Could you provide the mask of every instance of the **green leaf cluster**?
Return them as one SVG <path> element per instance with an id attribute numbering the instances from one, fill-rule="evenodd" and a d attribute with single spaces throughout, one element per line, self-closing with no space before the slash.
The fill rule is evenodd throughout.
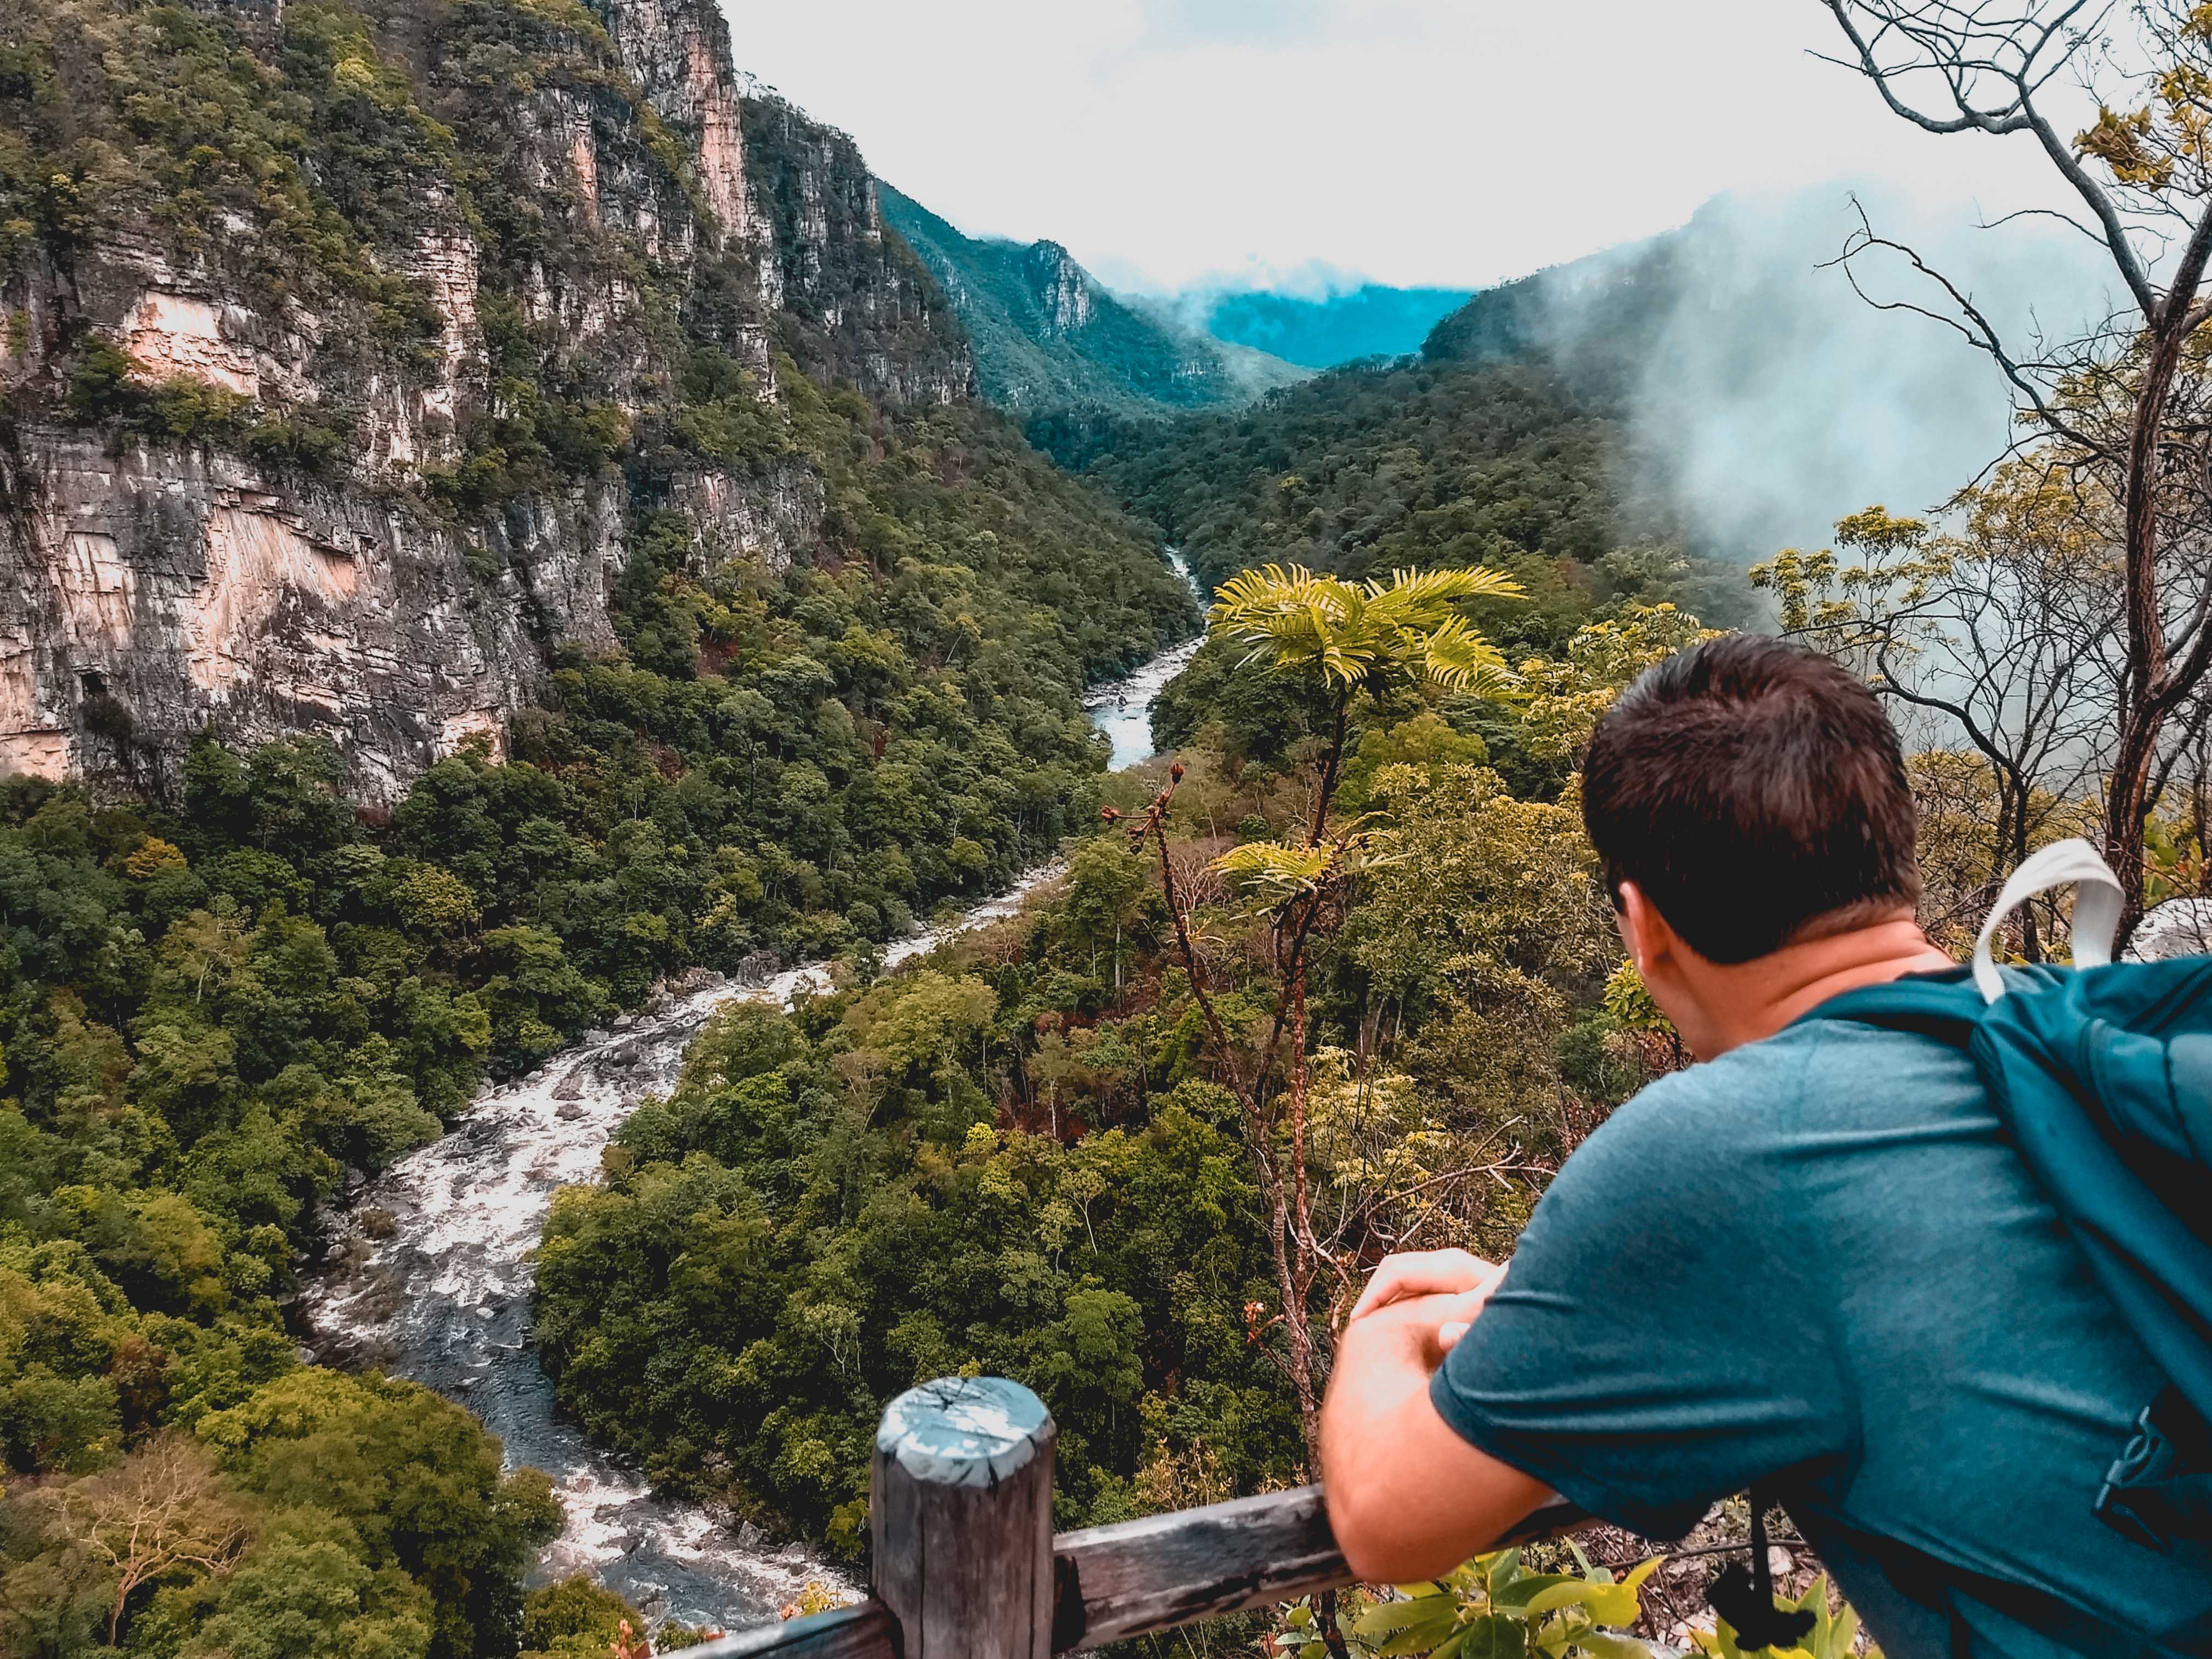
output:
<path id="1" fill-rule="evenodd" d="M 1814 1626 L 1802 1642 L 1789 1648 L 1763 1648 L 1747 1651 L 1739 1647 L 1735 1632 L 1724 1620 L 1717 1620 L 1713 1631 L 1693 1631 L 1692 1639 L 1698 1652 L 1715 1659 L 1755 1659 L 1756 1654 L 1767 1654 L 1771 1659 L 1882 1659 L 1882 1650 L 1876 1644 L 1860 1645 L 1860 1618 L 1852 1607 L 1832 1599 L 1828 1577 L 1823 1572 L 1789 1606 L 1814 1615 Z"/>
<path id="2" fill-rule="evenodd" d="M 1395 570 L 1389 580 L 1357 584 L 1273 563 L 1240 573 L 1222 584 L 1209 614 L 1209 635 L 1249 647 L 1249 661 L 1267 660 L 1279 677 L 1313 677 L 1340 696 L 1357 690 L 1374 697 L 1407 682 L 1476 696 L 1495 695 L 1510 682 L 1502 656 L 1456 607 L 1471 600 L 1518 599 L 1523 591 L 1514 580 L 1481 567 L 1418 572 Z"/>
<path id="3" fill-rule="evenodd" d="M 1528 1569 L 1517 1548 L 1476 1557 L 1439 1580 L 1399 1588 L 1395 1597 L 1340 1616 L 1346 1649 L 1358 1659 L 1650 1659 L 1655 1650 L 1622 1632 L 1641 1614 L 1639 1587 L 1664 1559 L 1654 1555 L 1618 1581 L 1608 1569 L 1595 1566 L 1571 1544 L 1577 1572 L 1547 1572 Z M 1320 1638 L 1316 1610 L 1304 1602 L 1290 1608 L 1274 1647 L 1293 1651 L 1297 1659 L 1322 1659 L 1328 1650 Z"/>

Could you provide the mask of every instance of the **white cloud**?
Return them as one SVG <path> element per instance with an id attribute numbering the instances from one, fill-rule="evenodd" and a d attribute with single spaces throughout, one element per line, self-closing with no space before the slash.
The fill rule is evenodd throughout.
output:
<path id="1" fill-rule="evenodd" d="M 1884 179 L 1966 213 L 2053 200 L 2047 170 L 2026 139 L 1931 138 L 1890 117 L 1860 79 L 1808 54 L 1832 49 L 1834 27 L 1819 0 L 817 0 L 800 4 L 726 0 L 738 63 L 858 139 L 877 172 L 969 231 L 1060 240 L 1109 281 L 1165 290 L 1223 272 L 1265 277 L 1315 262 L 1395 283 L 1480 285 L 1668 227 L 1721 191 L 1774 189 L 1844 175 Z"/>

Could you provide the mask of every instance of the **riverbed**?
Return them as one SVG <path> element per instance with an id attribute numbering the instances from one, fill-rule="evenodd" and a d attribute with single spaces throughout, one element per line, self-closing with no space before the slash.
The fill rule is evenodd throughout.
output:
<path id="1" fill-rule="evenodd" d="M 556 1188 L 595 1179 L 610 1135 L 643 1097 L 672 1088 L 692 1038 L 712 1012 L 740 997 L 787 1003 L 805 988 L 827 988 L 823 965 L 809 963 L 750 986 L 699 973 L 607 1030 L 592 1032 L 528 1077 L 484 1089 L 445 1137 L 396 1164 L 333 1212 L 331 1266 L 303 1290 L 301 1310 L 318 1358 L 412 1378 L 471 1407 L 502 1441 L 509 1465 L 538 1467 L 553 1476 L 567 1522 L 535 1567 L 536 1582 L 588 1571 L 652 1618 L 729 1628 L 775 1618 L 812 1580 L 846 1589 L 836 1574 L 797 1545 L 776 1542 L 711 1509 L 656 1498 L 638 1470 L 591 1443 L 561 1414 L 530 1340 L 531 1261 Z M 1195 641 L 1174 647 L 1085 700 L 1093 722 L 1112 739 L 1115 769 L 1150 756 L 1149 702 L 1197 648 Z M 955 935 L 1007 917 L 1059 871 L 1053 864 L 1029 872 L 1008 891 L 885 950 L 886 969 L 933 950 Z"/>

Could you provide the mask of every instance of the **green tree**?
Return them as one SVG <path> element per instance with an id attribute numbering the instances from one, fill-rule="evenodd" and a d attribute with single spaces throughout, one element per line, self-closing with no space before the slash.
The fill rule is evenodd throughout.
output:
<path id="1" fill-rule="evenodd" d="M 1898 711 L 1919 748 L 1963 750 L 1988 780 L 1986 856 L 1971 880 L 1930 894 L 1936 925 L 1987 910 L 2005 876 L 2041 843 L 2083 831 L 2080 807 L 2112 754 L 2107 733 L 2124 675 L 2115 647 L 2124 591 L 2106 502 L 2045 462 L 2022 459 L 1999 469 L 1989 482 L 1961 493 L 1948 527 L 1872 507 L 1838 522 L 1835 550 L 1785 550 L 1752 571 L 1753 582 L 1776 595 L 1784 632 L 1832 655 L 1863 676 Z M 2012 945 L 2030 962 L 2042 958 L 2056 909 L 2029 905 L 2017 913 Z M 2192 757 L 2186 746 L 2170 747 L 2154 769 L 2154 799 Z M 1958 862 L 1947 848 L 1929 863 L 1947 873 Z M 1957 775 L 1920 769 L 1922 781 L 1954 783 Z"/>
<path id="2" fill-rule="evenodd" d="M 605 1659 L 617 1642 L 627 1642 L 631 1633 L 647 1628 L 643 1616 L 621 1596 L 580 1574 L 532 1590 L 525 1598 L 520 1629 L 521 1659 Z"/>
<path id="3" fill-rule="evenodd" d="M 303 1369 L 266 1386 L 243 1404 L 209 1417 L 199 1428 L 239 1486 L 276 1509 L 313 1508 L 340 1519 L 359 1540 L 360 1558 L 372 1575 L 391 1567 L 430 1589 L 428 1655 L 458 1659 L 508 1642 L 520 1609 L 519 1571 L 538 1547 L 557 1532 L 562 1511 L 544 1474 L 531 1469 L 502 1475 L 497 1446 L 466 1412 L 416 1384 Z M 323 1551 L 331 1562 L 331 1607 L 337 1610 L 367 1587 Z"/>
<path id="4" fill-rule="evenodd" d="M 1413 686 L 1494 696 L 1510 683 L 1500 656 L 1457 608 L 1471 600 L 1512 598 L 1522 591 L 1514 580 L 1486 568 L 1396 573 L 1389 581 L 1358 584 L 1273 564 L 1225 582 L 1208 617 L 1211 633 L 1243 647 L 1286 683 L 1314 684 L 1328 698 L 1331 713 L 1304 834 L 1291 842 L 1249 842 L 1213 861 L 1268 927 L 1274 989 L 1262 1036 L 1249 1045 L 1233 1035 L 1194 936 L 1194 901 L 1170 853 L 1169 823 L 1182 767 L 1128 828 L 1132 851 L 1152 846 L 1178 948 L 1218 1063 L 1240 1107 L 1245 1141 L 1257 1172 L 1275 1265 L 1281 1365 L 1298 1402 L 1312 1468 L 1326 1358 L 1314 1325 L 1313 1288 L 1325 1265 L 1347 1286 L 1351 1269 L 1323 1247 L 1315 1231 L 1306 1140 L 1310 957 L 1322 930 L 1340 918 L 1352 884 L 1386 854 L 1382 831 L 1332 821 L 1355 696 L 1377 700 Z"/>

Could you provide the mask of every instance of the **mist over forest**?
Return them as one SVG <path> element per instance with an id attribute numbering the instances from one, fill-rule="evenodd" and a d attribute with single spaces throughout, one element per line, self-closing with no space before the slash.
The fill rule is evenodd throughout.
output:
<path id="1" fill-rule="evenodd" d="M 1853 259 L 1863 298 L 1838 262 L 1863 215 L 1878 234 L 1907 246 L 1978 305 L 2016 350 L 2028 351 L 2037 337 L 2064 340 L 2101 321 L 2114 303 L 2107 267 L 2075 231 L 2033 216 L 1985 228 L 1972 203 L 1933 203 L 1877 184 L 1840 182 L 1783 194 L 1716 198 L 1679 230 L 1553 269 L 1503 291 L 1534 301 L 1521 327 L 1581 373 L 1616 380 L 1627 398 L 1632 487 L 1676 511 L 1706 556 L 1742 568 L 1783 547 L 1825 545 L 1838 519 L 1878 501 L 1903 514 L 1934 510 L 2006 453 L 2016 437 L 2010 392 L 1998 367 L 1945 321 L 1948 296 L 1897 252 L 1875 248 Z M 1916 306 L 1934 317 L 1879 306 Z"/>

